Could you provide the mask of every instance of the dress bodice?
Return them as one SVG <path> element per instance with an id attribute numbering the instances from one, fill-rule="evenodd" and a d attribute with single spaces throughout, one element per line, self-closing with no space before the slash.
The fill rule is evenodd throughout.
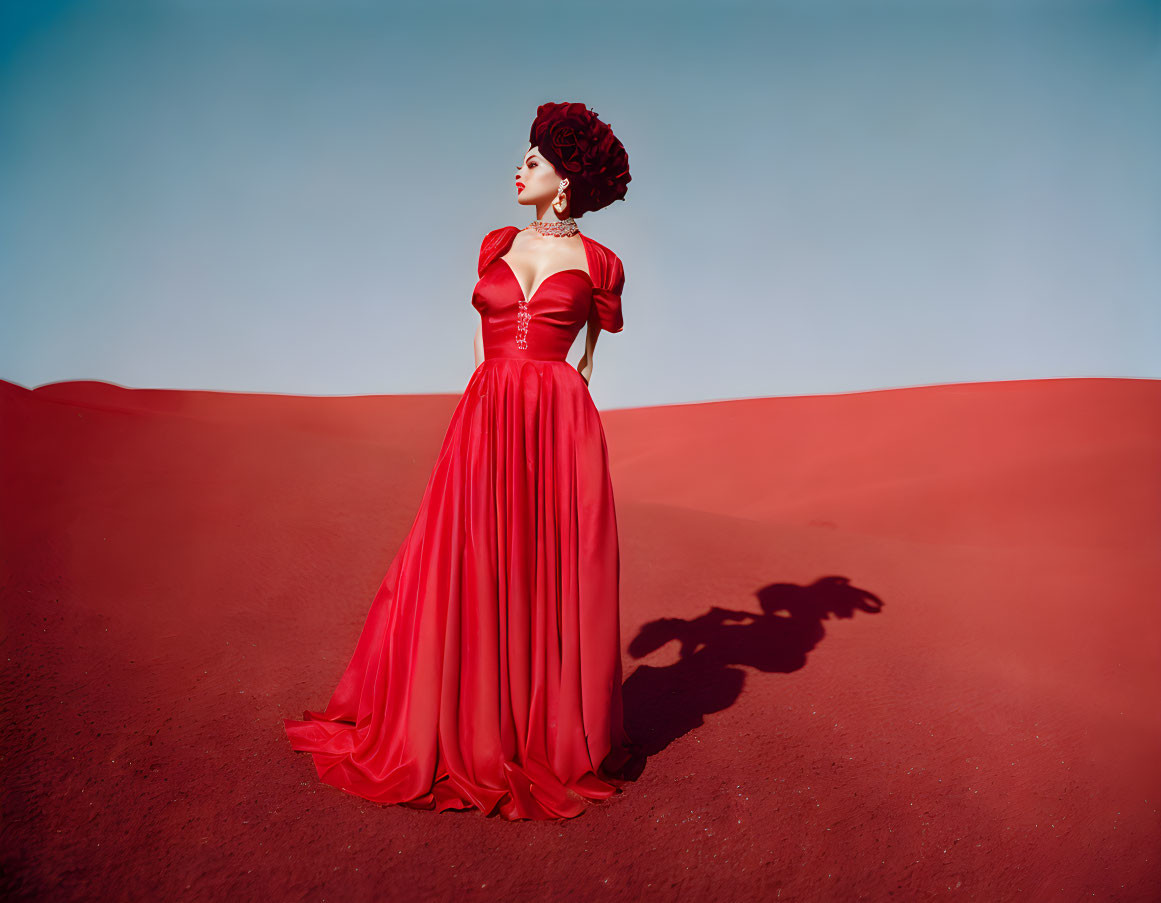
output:
<path id="1" fill-rule="evenodd" d="M 488 233 L 482 241 L 478 267 L 479 279 L 473 292 L 472 305 L 482 314 L 484 358 L 507 357 L 563 361 L 582 326 L 589 323 L 611 332 L 619 332 L 623 327 L 620 297 L 624 282 L 624 270 L 619 258 L 610 250 L 581 232 L 588 270 L 572 268 L 551 273 L 533 288 L 531 297 L 527 297 L 515 272 L 503 257 L 519 230 L 516 226 L 505 226 Z"/>

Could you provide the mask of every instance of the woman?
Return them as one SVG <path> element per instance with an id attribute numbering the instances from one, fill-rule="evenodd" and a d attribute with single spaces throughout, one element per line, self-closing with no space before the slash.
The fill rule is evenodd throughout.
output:
<path id="1" fill-rule="evenodd" d="M 537 209 L 537 219 L 524 230 L 506 225 L 483 237 L 472 304 L 481 314 L 474 371 L 454 413 L 412 526 L 375 596 L 352 657 L 326 709 L 284 723 L 293 749 L 310 752 L 321 780 L 374 802 L 437 810 L 473 808 L 508 819 L 577 817 L 589 801 L 611 796 L 638 749 L 623 730 L 619 618 L 619 546 L 605 435 L 587 387 L 598 332 L 622 330 L 623 264 L 611 250 L 579 232 L 575 219 L 625 197 L 630 178 L 626 151 L 606 124 L 579 102 L 540 105 L 516 180 L 517 202 Z M 576 369 L 564 360 L 580 329 L 587 324 L 585 351 Z"/>

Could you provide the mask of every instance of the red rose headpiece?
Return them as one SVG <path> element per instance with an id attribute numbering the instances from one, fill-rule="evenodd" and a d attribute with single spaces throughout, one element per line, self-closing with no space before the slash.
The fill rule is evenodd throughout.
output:
<path id="1" fill-rule="evenodd" d="M 548 103 L 538 106 L 536 118 L 531 127 L 529 141 L 553 166 L 562 179 L 568 178 L 570 201 L 568 214 L 576 218 L 587 212 L 602 209 L 616 200 L 624 200 L 630 179 L 627 153 L 608 125 L 582 103 Z"/>

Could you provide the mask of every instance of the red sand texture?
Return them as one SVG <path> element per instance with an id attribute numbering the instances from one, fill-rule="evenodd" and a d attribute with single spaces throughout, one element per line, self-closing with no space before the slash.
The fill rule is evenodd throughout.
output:
<path id="1" fill-rule="evenodd" d="M 31 391 L 2 382 L 4 665 L 3 887 L 7 898 L 213 900 L 416 900 L 1157 901 L 1161 864 L 1161 381 L 1072 379 L 937 386 L 828 396 L 755 399 L 605 412 L 622 543 L 622 614 L 628 727 L 651 753 L 641 778 L 571 822 L 505 822 L 473 812 L 435 813 L 377 806 L 318 782 L 309 757 L 291 752 L 280 719 L 324 706 L 352 650 L 371 598 L 413 517 L 457 396 L 305 397 L 126 389 L 98 382 L 68 382 Z"/>

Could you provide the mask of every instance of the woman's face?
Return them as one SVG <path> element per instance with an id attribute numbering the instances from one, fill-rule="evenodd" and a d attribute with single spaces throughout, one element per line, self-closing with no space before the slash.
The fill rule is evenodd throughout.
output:
<path id="1" fill-rule="evenodd" d="M 531 146 L 525 153 L 522 164 L 517 168 L 515 179 L 518 203 L 526 205 L 536 205 L 542 203 L 550 203 L 556 196 L 561 179 L 547 159 L 539 155 L 537 146 Z"/>

